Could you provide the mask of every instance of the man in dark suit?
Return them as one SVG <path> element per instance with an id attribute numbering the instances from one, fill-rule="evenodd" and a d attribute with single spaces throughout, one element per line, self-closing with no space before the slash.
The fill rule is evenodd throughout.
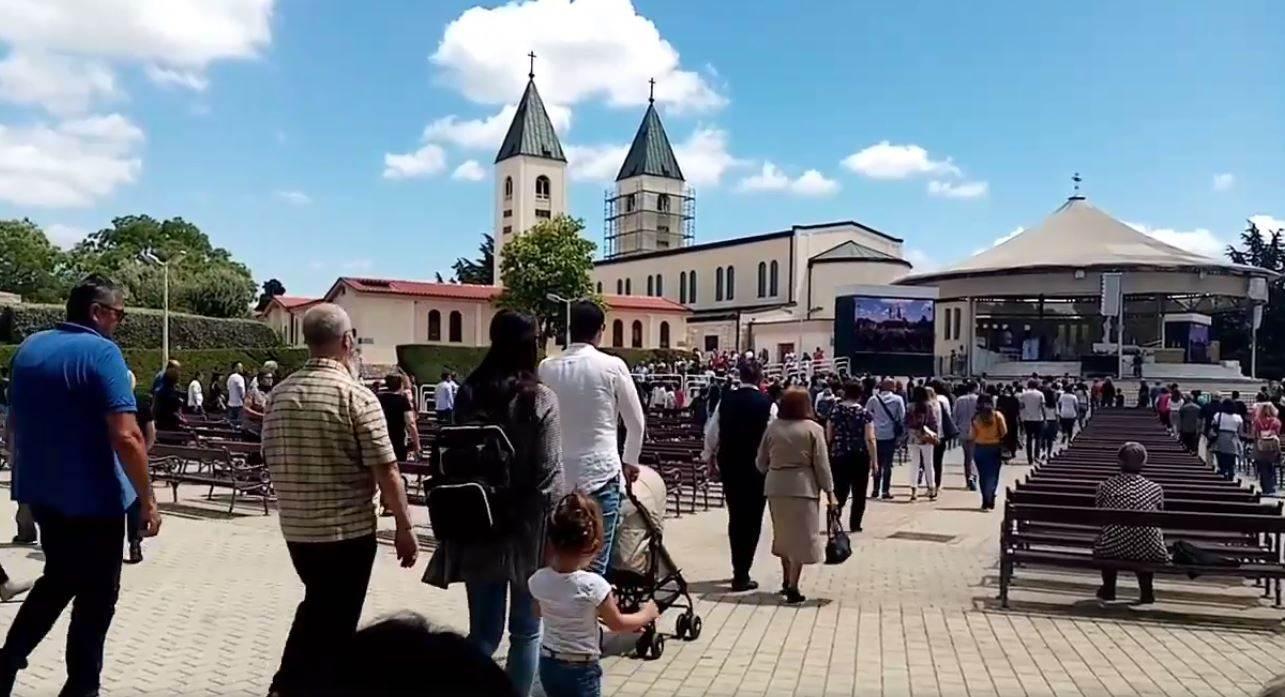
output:
<path id="1" fill-rule="evenodd" d="M 754 590 L 759 585 L 751 579 L 750 572 L 760 537 L 765 504 L 764 477 L 758 470 L 755 462 L 760 441 L 769 422 L 775 413 L 776 407 L 760 389 L 762 378 L 761 367 L 754 361 L 746 361 L 739 366 L 740 384 L 738 389 L 726 391 L 710 417 L 705 432 L 705 459 L 722 482 L 728 515 L 728 533 L 733 571 L 732 590 L 738 592 Z"/>

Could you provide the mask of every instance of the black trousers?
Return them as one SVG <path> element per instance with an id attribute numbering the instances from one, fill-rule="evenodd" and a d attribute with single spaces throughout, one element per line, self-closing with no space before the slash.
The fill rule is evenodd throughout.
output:
<path id="1" fill-rule="evenodd" d="M 1042 453 L 1044 421 L 1023 421 L 1022 424 L 1025 435 L 1025 444 L 1028 461 L 1033 461 L 1040 458 Z"/>
<path id="2" fill-rule="evenodd" d="M 1180 432 L 1179 439 L 1184 448 L 1189 452 L 1193 454 L 1199 454 L 1200 432 Z"/>
<path id="3" fill-rule="evenodd" d="M 1140 597 L 1146 599 L 1154 599 L 1154 590 L 1153 586 L 1154 576 L 1153 572 L 1138 572 L 1136 575 L 1140 590 Z M 1115 570 L 1104 570 L 1101 571 L 1104 593 L 1109 597 L 1114 598 L 1116 590 L 1116 585 L 1118 572 Z"/>
<path id="4" fill-rule="evenodd" d="M 864 451 L 853 451 L 831 458 L 831 466 L 835 487 L 835 494 L 841 511 L 851 495 L 852 507 L 849 518 L 850 529 L 854 531 L 861 528 L 866 506 L 865 486 L 870 477 L 870 454 Z"/>
<path id="5" fill-rule="evenodd" d="M 118 596 L 122 563 L 122 542 L 125 522 L 123 515 L 104 517 L 70 517 L 43 506 L 33 506 L 32 510 L 41 532 L 45 564 L 42 575 L 35 583 L 15 617 L 0 653 L 0 672 L 10 675 L 26 667 L 28 656 L 45 637 L 69 603 L 72 607 L 66 650 L 67 681 L 61 694 L 68 695 L 92 693 L 99 688 L 106 636 L 112 620 Z"/>
<path id="6" fill-rule="evenodd" d="M 764 494 L 764 477 L 752 475 L 739 475 L 724 479 L 724 493 L 728 516 L 728 534 L 734 581 L 748 580 L 760 538 L 766 501 Z"/>
<path id="7" fill-rule="evenodd" d="M 946 449 L 946 443 L 943 441 L 937 443 L 934 447 L 933 455 L 934 481 L 937 488 L 943 488 L 943 468 L 944 456 Z"/>
<path id="8" fill-rule="evenodd" d="M 330 685 L 334 666 L 340 664 L 359 622 L 371 574 L 377 543 L 374 534 L 350 540 L 315 543 L 288 542 L 287 546 L 294 567 L 305 588 L 305 597 L 299 605 L 284 648 L 280 666 L 272 682 L 271 690 L 286 697 L 316 694 Z"/>

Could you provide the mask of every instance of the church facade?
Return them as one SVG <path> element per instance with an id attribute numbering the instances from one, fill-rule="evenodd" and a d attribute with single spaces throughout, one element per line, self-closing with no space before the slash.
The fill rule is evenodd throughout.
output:
<path id="1" fill-rule="evenodd" d="M 686 181 L 654 103 L 649 104 L 611 190 L 605 194 L 602 255 L 592 270 L 593 284 L 608 308 L 605 344 L 613 347 L 767 351 L 774 361 L 787 352 L 821 349 L 832 354 L 835 294 L 839 286 L 889 284 L 912 269 L 903 254 L 901 239 L 851 220 L 810 224 L 707 243 L 695 242 L 695 194 Z M 345 306 L 352 318 L 365 361 L 372 364 L 393 365 L 398 344 L 487 345 L 487 328 L 501 287 L 346 277 L 338 279 L 322 299 Z M 532 74 L 494 162 L 494 204 L 495 278 L 507 244 L 539 222 L 568 213 L 567 159 L 535 84 Z M 274 324 L 290 327 L 289 321 L 274 316 Z"/>

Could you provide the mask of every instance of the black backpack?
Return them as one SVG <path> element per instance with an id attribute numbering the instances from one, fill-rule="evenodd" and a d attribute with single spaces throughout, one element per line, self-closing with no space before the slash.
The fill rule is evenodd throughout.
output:
<path id="1" fill-rule="evenodd" d="M 441 541 L 473 543 L 488 542 L 503 538 L 510 529 L 516 502 L 511 474 L 517 452 L 502 426 L 492 423 L 441 427 L 433 447 L 431 477 L 427 483 L 426 504 L 435 538 Z"/>

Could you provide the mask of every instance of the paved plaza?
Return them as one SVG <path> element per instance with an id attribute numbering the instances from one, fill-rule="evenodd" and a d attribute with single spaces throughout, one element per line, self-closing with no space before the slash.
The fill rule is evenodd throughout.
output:
<path id="1" fill-rule="evenodd" d="M 1000 513 L 978 513 L 976 494 L 964 491 L 957 459 L 947 466 L 947 489 L 937 503 L 870 502 L 864 533 L 854 536 L 854 558 L 840 567 L 808 567 L 801 586 L 810 601 L 802 607 L 783 607 L 772 591 L 779 585 L 779 566 L 769 552 L 770 526 L 766 527 L 755 570 L 762 592 L 728 595 L 724 511 L 716 509 L 667 521 L 668 546 L 694 588 L 705 631 L 697 642 L 668 641 L 663 658 L 649 662 L 622 656 L 606 658 L 605 694 L 622 695 L 976 696 L 993 695 L 1246 695 L 1285 669 L 1285 635 L 1278 633 L 1281 614 L 1240 583 L 1158 581 L 1159 604 L 1153 608 L 1101 607 L 1090 599 L 1097 580 L 1088 576 L 1018 571 L 1011 610 L 1000 610 L 995 600 Z M 202 487 L 184 486 L 177 505 L 163 503 L 166 516 L 161 537 L 147 543 L 144 564 L 125 568 L 122 595 L 108 643 L 104 685 L 106 695 L 264 695 L 301 593 L 273 515 L 265 517 L 249 503 L 227 517 L 225 504 L 204 501 Z M 422 613 L 439 625 L 463 630 L 468 623 L 462 586 L 444 592 L 419 582 L 432 543 L 424 528 L 424 555 L 415 571 L 398 569 L 390 544 L 381 547 L 366 605 L 366 619 L 406 610 Z M 54 695 L 62 683 L 66 614 L 21 675 L 16 695 Z M 39 573 L 39 548 L 9 548 L 0 557 L 13 577 Z M 0 623 L 7 627 L 19 604 L 0 604 Z M 1137 595 L 1130 579 L 1122 578 L 1121 598 Z M 1024 467 L 1007 467 L 1006 483 L 1026 472 Z M 11 520 L 14 504 L 5 500 L 0 514 Z M 416 524 L 427 525 L 426 511 L 416 508 Z M 671 630 L 676 613 L 668 613 L 661 626 Z"/>

